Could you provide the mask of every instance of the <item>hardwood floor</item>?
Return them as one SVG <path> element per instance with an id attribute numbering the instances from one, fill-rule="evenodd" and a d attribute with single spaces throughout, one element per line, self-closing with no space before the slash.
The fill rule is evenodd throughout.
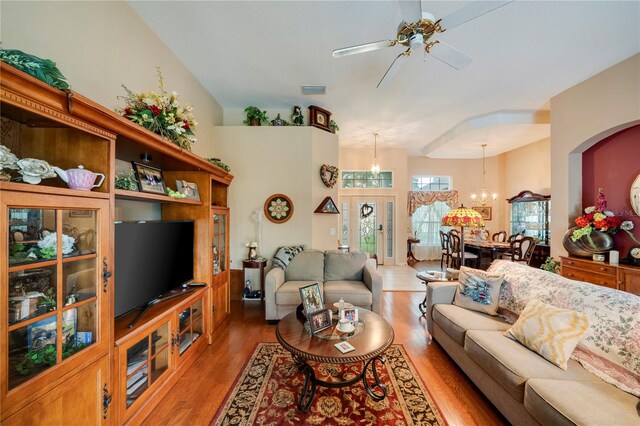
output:
<path id="1" fill-rule="evenodd" d="M 274 325 L 268 325 L 264 319 L 264 309 L 262 303 L 233 301 L 230 318 L 216 334 L 213 342 L 194 363 L 145 421 L 145 425 L 208 425 L 213 418 L 249 357 L 255 345 L 260 342 L 276 342 Z M 393 326 L 395 333 L 395 343 L 402 344 L 410 357 L 449 425 L 500 425 L 508 423 L 455 364 L 438 344 L 430 341 L 424 318 L 419 317 L 418 303 L 424 298 L 424 292 L 383 292 L 383 315 Z"/>

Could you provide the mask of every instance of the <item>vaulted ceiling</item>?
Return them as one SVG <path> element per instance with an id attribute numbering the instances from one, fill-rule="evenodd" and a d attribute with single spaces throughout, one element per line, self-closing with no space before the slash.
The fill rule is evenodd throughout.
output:
<path id="1" fill-rule="evenodd" d="M 332 58 L 333 49 L 357 44 L 395 38 L 397 26 L 403 19 L 398 0 L 385 1 L 143 1 L 130 3 L 146 23 L 193 73 L 225 110 L 240 109 L 252 104 L 267 109 L 288 109 L 293 105 L 318 105 L 331 111 L 340 128 L 340 147 L 359 147 L 372 145 L 372 132 L 379 132 L 378 147 L 405 147 L 410 154 L 442 158 L 479 158 L 482 154 L 481 144 L 486 143 L 489 157 L 549 136 L 549 101 L 551 97 L 635 54 L 640 52 L 640 1 L 534 1 L 518 0 L 434 37 L 462 51 L 474 59 L 465 69 L 457 70 L 419 51 L 402 60 L 406 62 L 392 81 L 377 90 L 376 85 L 402 47 L 397 46 L 341 58 Z M 468 1 L 425 1 L 421 7 L 439 19 L 466 5 Z M 302 95 L 301 85 L 327 85 L 326 95 Z"/>

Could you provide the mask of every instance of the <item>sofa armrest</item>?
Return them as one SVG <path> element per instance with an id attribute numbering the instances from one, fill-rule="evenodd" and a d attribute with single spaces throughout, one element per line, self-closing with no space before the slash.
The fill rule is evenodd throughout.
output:
<path id="1" fill-rule="evenodd" d="M 382 316 L 381 305 L 383 282 L 382 275 L 376 270 L 375 259 L 369 259 L 365 264 L 363 271 L 363 281 L 372 294 L 372 311 Z"/>
<path id="2" fill-rule="evenodd" d="M 428 332 L 433 336 L 433 320 L 432 313 L 434 305 L 439 304 L 452 304 L 458 284 L 458 282 L 432 282 L 427 284 L 426 307 L 426 316 Z"/>
<path id="3" fill-rule="evenodd" d="M 285 278 L 284 271 L 280 268 L 273 267 L 267 272 L 265 279 L 264 297 L 265 301 L 265 314 L 266 320 L 278 320 L 277 310 L 275 298 L 275 294 L 277 290 L 284 282 Z"/>

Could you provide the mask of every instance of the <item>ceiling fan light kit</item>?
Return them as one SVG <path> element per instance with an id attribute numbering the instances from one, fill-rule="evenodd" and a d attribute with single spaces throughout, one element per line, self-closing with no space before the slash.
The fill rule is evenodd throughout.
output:
<path id="1" fill-rule="evenodd" d="M 399 1 L 405 19 L 398 25 L 396 40 L 385 40 L 342 48 L 333 50 L 332 57 L 340 57 L 367 52 L 397 45 L 402 45 L 406 50 L 398 55 L 384 74 L 377 87 L 382 87 L 385 80 L 392 80 L 404 61 L 398 61 L 401 57 L 410 55 L 412 49 L 423 48 L 426 56 L 436 44 L 440 45 L 432 56 L 458 70 L 464 68 L 471 62 L 472 58 L 460 51 L 438 40 L 430 40 L 433 35 L 455 27 L 514 1 L 515 0 L 484 2 L 486 1 L 475 1 L 455 11 L 442 19 L 436 19 L 434 15 L 421 10 L 422 1 L 418 0 L 412 1 Z"/>

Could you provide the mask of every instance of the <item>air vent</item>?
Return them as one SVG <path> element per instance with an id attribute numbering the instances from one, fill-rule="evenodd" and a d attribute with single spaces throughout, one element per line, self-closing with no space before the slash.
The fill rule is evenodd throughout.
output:
<path id="1" fill-rule="evenodd" d="M 322 95 L 326 94 L 326 86 L 301 86 L 302 92 L 302 94 L 307 95 Z"/>

